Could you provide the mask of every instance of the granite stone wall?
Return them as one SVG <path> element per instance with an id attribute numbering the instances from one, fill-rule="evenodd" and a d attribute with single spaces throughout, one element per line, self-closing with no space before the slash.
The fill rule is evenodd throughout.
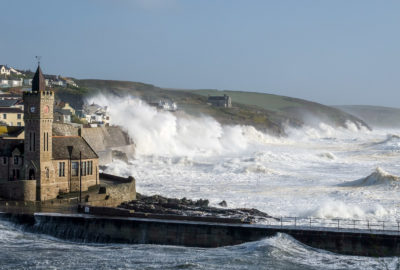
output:
<path id="1" fill-rule="evenodd" d="M 9 199 L 21 201 L 35 201 L 36 199 L 36 180 L 18 180 L 16 181 L 12 181 L 4 182 L 0 183 L 0 197 L 7 199 Z"/>

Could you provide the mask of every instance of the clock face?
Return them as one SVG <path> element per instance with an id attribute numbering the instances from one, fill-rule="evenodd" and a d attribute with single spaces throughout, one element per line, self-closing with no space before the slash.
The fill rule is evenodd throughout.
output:
<path id="1" fill-rule="evenodd" d="M 49 107 L 47 106 L 46 105 L 43 109 L 44 114 L 45 113 L 48 113 L 49 111 Z"/>
<path id="2" fill-rule="evenodd" d="M 30 107 L 30 112 L 33 113 L 35 112 L 35 107 L 33 106 Z"/>

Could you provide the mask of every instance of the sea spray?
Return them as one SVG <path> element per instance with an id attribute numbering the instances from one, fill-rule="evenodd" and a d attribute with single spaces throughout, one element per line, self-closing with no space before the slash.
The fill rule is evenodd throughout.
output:
<path id="1" fill-rule="evenodd" d="M 123 98 L 98 96 L 89 102 L 94 102 L 110 107 L 111 124 L 122 126 L 133 139 L 136 145 L 136 155 L 143 155 L 174 156 L 199 156 L 222 155 L 256 149 L 257 145 L 280 142 L 280 139 L 265 134 L 257 130 L 253 126 L 228 125 L 224 126 L 211 117 L 207 116 L 195 117 L 182 113 L 178 115 L 171 112 L 159 110 L 136 98 Z"/>
<path id="2" fill-rule="evenodd" d="M 159 194 L 167 197 L 188 198 L 194 199 L 207 198 L 213 207 L 225 199 L 230 207 L 256 208 L 273 216 L 315 216 L 324 217 L 393 219 L 400 218 L 400 212 L 396 210 L 400 202 L 397 189 L 387 188 L 389 185 L 377 185 L 361 187 L 354 186 L 344 187 L 337 185 L 346 181 L 352 181 L 370 173 L 371 168 L 385 167 L 395 175 L 400 175 L 400 157 L 388 147 L 388 150 L 382 150 L 380 145 L 373 145 L 387 139 L 387 134 L 400 134 L 398 130 L 383 130 L 365 131 L 353 128 L 334 128 L 322 122 L 313 126 L 305 126 L 299 129 L 287 128 L 288 137 L 280 138 L 270 136 L 250 126 L 225 126 L 208 116 L 190 116 L 182 112 L 172 113 L 158 110 L 135 98 L 121 98 L 98 96 L 92 102 L 109 106 L 113 124 L 118 124 L 125 128 L 135 142 L 138 152 L 135 158 L 126 163 L 115 161 L 106 168 L 107 172 L 124 176 L 133 175 L 137 180 L 137 191 L 146 195 Z M 376 156 L 383 151 L 392 154 Z"/>

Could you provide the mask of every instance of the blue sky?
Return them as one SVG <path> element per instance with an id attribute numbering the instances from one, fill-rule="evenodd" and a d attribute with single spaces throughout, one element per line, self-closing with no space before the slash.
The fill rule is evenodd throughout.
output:
<path id="1" fill-rule="evenodd" d="M 164 87 L 183 88 L 207 88 L 265 92 L 302 98 L 328 104 L 367 104 L 400 107 L 400 1 L 344 0 L 241 0 L 81 0 L 25 0 L 0 0 L 1 14 L 0 63 L 23 69 L 35 69 L 35 55 L 42 55 L 42 67 L 45 73 L 62 74 L 79 78 L 94 78 L 137 81 L 149 83 Z"/>

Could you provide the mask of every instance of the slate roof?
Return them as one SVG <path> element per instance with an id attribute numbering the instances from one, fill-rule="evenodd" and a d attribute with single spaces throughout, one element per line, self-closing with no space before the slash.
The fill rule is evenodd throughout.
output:
<path id="1" fill-rule="evenodd" d="M 68 146 L 73 146 L 72 156 L 71 159 L 73 160 L 77 160 L 80 158 L 79 154 L 80 150 L 82 154 L 82 159 L 96 159 L 99 157 L 94 150 L 90 146 L 82 137 L 78 136 L 53 136 L 52 138 L 53 146 L 53 151 L 52 155 L 54 160 L 61 160 L 70 159 L 68 150 Z"/>
<path id="2" fill-rule="evenodd" d="M 32 91 L 44 91 L 46 86 L 45 79 L 41 70 L 40 66 L 39 65 L 34 76 L 32 80 Z"/>
<path id="3" fill-rule="evenodd" d="M 23 113 L 23 111 L 19 108 L 0 108 L 0 113 Z"/>
<path id="4" fill-rule="evenodd" d="M 24 144 L 23 140 L 3 140 L 4 143 L 0 143 L 0 156 L 5 156 L 10 157 L 15 148 L 18 148 L 22 155 L 24 152 Z"/>
<path id="5" fill-rule="evenodd" d="M 56 109 L 55 108 L 54 113 L 57 113 L 63 115 L 72 115 L 71 111 L 70 110 L 62 109 Z"/>
<path id="6" fill-rule="evenodd" d="M 15 99 L 10 99 L 8 100 L 0 100 L 0 107 L 10 107 L 14 105 L 19 101 Z"/>

